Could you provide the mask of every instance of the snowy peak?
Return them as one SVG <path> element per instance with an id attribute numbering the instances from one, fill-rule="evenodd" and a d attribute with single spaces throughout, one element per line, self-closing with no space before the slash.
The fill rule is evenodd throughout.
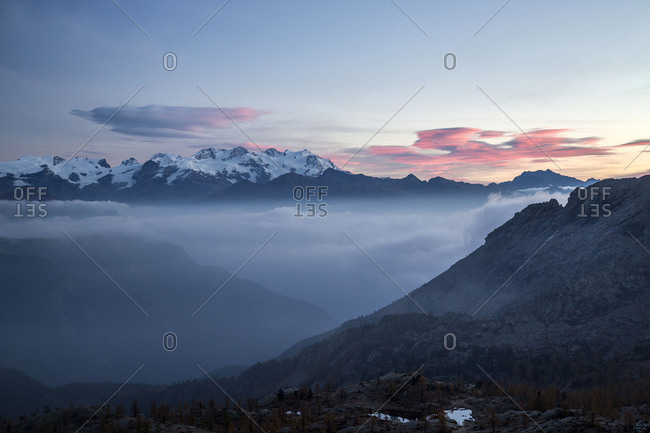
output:
<path id="1" fill-rule="evenodd" d="M 76 157 L 69 160 L 56 156 L 37 157 L 27 156 L 11 162 L 0 162 L 0 178 L 7 177 L 14 180 L 15 185 L 22 185 L 30 177 L 45 170 L 83 189 L 87 186 L 107 179 L 117 189 L 130 188 L 137 182 L 151 181 L 171 185 L 184 180 L 201 178 L 208 182 L 226 183 L 233 184 L 244 181 L 255 183 L 266 183 L 284 174 L 292 172 L 306 176 L 317 177 L 329 168 L 338 169 L 331 161 L 321 158 L 306 150 L 295 152 L 288 151 L 280 152 L 276 149 L 270 148 L 264 151 L 251 151 L 241 146 L 230 149 L 219 149 L 209 148 L 203 149 L 188 157 L 183 157 L 177 154 L 157 153 L 142 165 L 134 158 L 125 159 L 119 166 L 112 168 L 105 159 L 96 159 Z"/>
<path id="2" fill-rule="evenodd" d="M 121 165 L 124 166 L 130 166 L 139 165 L 138 161 L 134 158 L 129 158 L 129 159 L 122 161 Z"/>
<path id="3" fill-rule="evenodd" d="M 284 174 L 291 172 L 307 176 L 315 177 L 320 175 L 329 168 L 338 169 L 331 161 L 321 158 L 306 150 L 296 152 L 288 151 L 280 152 L 276 149 L 272 148 L 262 151 L 251 151 L 241 146 L 230 149 L 219 149 L 209 148 L 200 150 L 190 157 L 184 158 L 177 155 L 161 154 L 154 155 L 151 159 L 157 166 L 156 176 L 165 178 L 169 185 L 193 175 L 199 175 L 218 178 L 227 181 L 232 184 L 244 181 L 255 183 L 266 183 Z"/>
<path id="4" fill-rule="evenodd" d="M 162 166 L 167 166 L 175 164 L 178 161 L 182 159 L 180 155 L 175 154 L 157 153 L 152 156 L 150 160 Z"/>
<path id="5" fill-rule="evenodd" d="M 216 159 L 217 157 L 217 152 L 214 148 L 210 148 L 208 149 L 203 149 L 193 155 L 192 158 L 196 159 L 197 160 L 212 159 Z"/>
<path id="6" fill-rule="evenodd" d="M 16 179 L 15 185 L 21 184 L 21 179 L 41 172 L 45 170 L 83 188 L 89 184 L 98 182 L 101 178 L 110 173 L 111 168 L 105 159 L 96 159 L 76 157 L 68 161 L 61 157 L 57 156 L 48 156 L 42 157 L 24 156 L 15 161 L 7 162 L 0 162 L 0 177 L 10 176 Z"/>
<path id="7" fill-rule="evenodd" d="M 116 200 L 127 202 L 217 200 L 250 200 L 291 199 L 295 182 L 318 184 L 326 186 L 338 197 L 425 197 L 434 199 L 460 195 L 468 197 L 486 197 L 490 194 L 530 194 L 540 191 L 565 192 L 594 183 L 593 179 L 584 181 L 555 173 L 549 170 L 525 172 L 511 181 L 486 185 L 455 181 L 439 177 L 423 181 L 412 175 L 399 179 L 356 175 L 339 169 L 330 160 L 322 158 L 305 149 L 298 151 L 285 150 L 281 152 L 273 148 L 258 151 L 238 147 L 230 149 L 205 148 L 189 156 L 158 152 L 143 164 L 132 158 L 124 160 L 120 165 L 111 168 L 105 159 L 75 158 L 67 160 L 57 156 L 36 157 L 28 156 L 9 162 L 0 162 L 0 199 L 12 199 L 15 188 L 25 186 L 48 186 L 48 199 Z"/>
<path id="8" fill-rule="evenodd" d="M 244 155 L 248 154 L 248 150 L 241 146 L 238 146 L 230 151 L 229 155 L 227 159 L 232 159 L 240 157 Z"/>

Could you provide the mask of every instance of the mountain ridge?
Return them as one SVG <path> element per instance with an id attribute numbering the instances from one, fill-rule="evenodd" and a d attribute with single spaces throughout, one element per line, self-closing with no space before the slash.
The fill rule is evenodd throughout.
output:
<path id="1" fill-rule="evenodd" d="M 597 180 L 591 179 L 585 181 L 555 173 L 550 170 L 526 171 L 510 181 L 485 185 L 446 179 L 438 176 L 423 181 L 411 173 L 403 178 L 383 178 L 351 173 L 340 169 L 329 160 L 320 157 L 307 150 L 281 152 L 272 147 L 263 151 L 250 151 L 240 146 L 232 149 L 205 148 L 188 157 L 168 153 L 157 153 L 142 164 L 130 157 L 114 168 L 103 159 L 75 158 L 67 160 L 57 156 L 43 157 L 26 156 L 11 162 L 0 162 L 0 199 L 13 200 L 15 189 L 30 186 L 47 188 L 45 199 L 98 201 L 107 200 L 126 202 L 187 201 L 261 200 L 278 199 L 287 201 L 292 199 L 294 188 L 301 186 L 327 186 L 329 198 L 427 197 L 460 195 L 484 198 L 493 193 L 509 194 L 518 191 L 585 187 Z"/>
<path id="2" fill-rule="evenodd" d="M 228 384 L 240 394 L 263 394 L 283 386 L 331 382 L 338 385 L 371 379 L 386 372 L 412 370 L 423 363 L 426 374 L 456 374 L 461 371 L 467 380 L 483 376 L 476 366 L 478 362 L 494 374 L 508 379 L 549 384 L 566 382 L 568 386 L 587 386 L 596 376 L 627 377 L 648 367 L 648 323 L 650 272 L 647 263 L 647 251 L 641 246 L 650 244 L 650 230 L 647 225 L 647 213 L 650 209 L 650 175 L 637 179 L 608 179 L 590 186 L 601 192 L 598 197 L 583 198 L 574 189 L 565 207 L 554 201 L 529 205 L 504 224 L 487 235 L 485 243 L 444 272 L 402 298 L 369 315 L 348 321 L 335 330 L 303 340 L 274 360 L 254 366 Z M 611 216 L 582 217 L 583 206 L 589 209 L 611 204 Z M 532 359 L 551 359 L 534 376 L 525 377 Z M 451 332 L 459 350 L 446 350 L 442 339 Z M 616 372 L 610 371 L 609 363 L 620 363 Z M 611 195 L 603 195 L 604 188 L 610 188 Z"/>
<path id="3" fill-rule="evenodd" d="M 148 366 L 139 376 L 153 383 L 165 383 L 191 377 L 181 359 L 193 352 L 207 366 L 216 367 L 235 364 L 248 364 L 273 356 L 302 338 L 330 329 L 338 324 L 324 309 L 307 301 L 280 294 L 216 266 L 199 265 L 180 247 L 169 243 L 137 236 L 74 236 L 76 240 L 128 294 L 128 298 L 68 239 L 0 239 L 0 272 L 5 287 L 20 287 L 21 291 L 5 290 L 0 293 L 0 329 L 10 350 L 1 353 L 0 364 L 4 367 L 20 368 L 37 379 L 51 384 L 92 380 L 116 380 L 131 373 L 132 362 L 145 361 Z M 163 350 L 159 338 L 170 330 L 178 336 L 178 350 L 168 353 Z M 232 346 L 230 350 L 205 351 L 206 345 Z M 46 327 L 35 326 L 33 316 L 46 323 Z M 42 365 L 42 353 L 47 353 L 48 364 Z M 233 344 L 243 339 L 247 341 L 246 347 Z M 110 347 L 121 347 L 122 352 L 114 352 Z M 206 302 L 217 291 L 216 299 Z"/>
<path id="4" fill-rule="evenodd" d="M 637 179 L 608 179 L 592 185 L 600 193 L 592 195 L 573 190 L 565 207 L 553 200 L 527 206 L 507 222 L 488 234 L 484 244 L 440 275 L 409 294 L 430 314 L 425 316 L 406 296 L 372 314 L 347 322 L 336 329 L 298 343 L 278 357 L 254 365 L 233 377 L 220 379 L 219 384 L 236 398 L 265 397 L 287 387 L 314 386 L 318 384 L 323 389 L 370 380 L 391 372 L 418 371 L 431 378 L 451 378 L 459 383 L 488 383 L 490 378 L 505 387 L 525 383 L 532 387 L 552 387 L 570 390 L 599 389 L 617 381 L 646 383 L 650 342 L 647 331 L 650 297 L 647 291 L 650 274 L 644 245 L 650 245 L 650 230 L 647 225 L 647 213 L 650 208 L 650 175 Z M 209 380 L 193 380 L 170 386 L 128 385 L 117 400 L 164 400 L 176 402 L 188 396 L 212 398 L 220 392 Z M 35 388 L 40 400 L 45 392 L 61 404 L 68 404 L 63 397 L 73 389 L 81 402 L 100 400 L 101 395 L 112 392 L 116 386 L 78 384 L 65 386 L 58 391 L 44 387 L 18 372 L 0 370 L 0 378 L 12 383 L 18 381 Z M 581 217 L 583 208 L 600 207 L 611 204 L 611 216 Z M 457 297 L 468 301 L 457 305 L 444 299 L 454 287 Z M 488 304 L 475 315 L 476 309 L 487 299 Z"/>

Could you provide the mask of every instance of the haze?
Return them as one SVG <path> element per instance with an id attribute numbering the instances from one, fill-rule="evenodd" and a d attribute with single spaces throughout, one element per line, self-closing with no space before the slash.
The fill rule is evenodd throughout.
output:
<path id="1" fill-rule="evenodd" d="M 323 218 L 296 218 L 294 207 L 267 208 L 258 206 L 131 206 L 126 204 L 106 202 L 48 202 L 48 218 L 27 220 L 11 219 L 13 202 L 2 202 L 0 237 L 13 238 L 64 238 L 64 230 L 74 238 L 100 234 L 107 237 L 122 236 L 138 239 L 147 238 L 166 241 L 181 247 L 199 264 L 219 266 L 233 273 L 277 230 L 277 235 L 238 273 L 239 277 L 254 281 L 276 293 L 311 302 L 323 308 L 335 319 L 340 322 L 371 312 L 403 296 L 402 289 L 408 293 L 431 279 L 482 244 L 486 235 L 528 204 L 556 198 L 560 203 L 566 202 L 567 194 L 538 193 L 512 197 L 492 196 L 484 203 L 468 202 L 452 204 L 447 202 L 392 207 L 386 202 L 369 201 L 351 204 L 343 202 L 330 203 L 327 216 Z M 400 287 L 391 282 L 363 252 L 368 254 Z M 214 281 L 215 288 L 224 281 Z M 358 248 L 345 234 L 358 243 Z"/>

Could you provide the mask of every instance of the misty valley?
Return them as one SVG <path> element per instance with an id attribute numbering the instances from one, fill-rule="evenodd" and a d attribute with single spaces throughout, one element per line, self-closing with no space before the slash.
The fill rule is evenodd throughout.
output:
<path id="1" fill-rule="evenodd" d="M 89 197 L 61 200 L 66 191 L 46 170 L 47 196 L 24 188 L 18 197 L 1 202 L 0 263 L 3 286 L 0 313 L 4 350 L 0 353 L 1 431 L 172 431 L 263 432 L 450 431 L 628 431 L 648 415 L 648 280 L 647 251 L 650 178 L 580 182 L 547 172 L 525 173 L 510 186 L 495 186 L 482 190 L 467 183 L 446 194 L 439 180 L 429 191 L 416 177 L 396 186 L 393 180 L 332 177 L 332 173 L 298 180 L 291 172 L 264 184 L 273 200 L 251 194 L 192 203 L 185 200 L 105 201 Z M 47 215 L 16 216 L 16 205 L 41 205 Z"/>
<path id="2" fill-rule="evenodd" d="M 649 1 L 373 0 L 335 1 L 193 0 L 0 0 L 0 433 L 650 433 L 650 133 L 650 74 Z"/>

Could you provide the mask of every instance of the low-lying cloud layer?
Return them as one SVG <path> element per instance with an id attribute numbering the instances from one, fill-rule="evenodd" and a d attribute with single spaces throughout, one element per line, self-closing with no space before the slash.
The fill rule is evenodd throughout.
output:
<path id="1" fill-rule="evenodd" d="M 294 218 L 295 209 L 288 207 L 262 210 L 239 207 L 210 206 L 138 207 L 115 203 L 57 202 L 48 203 L 48 217 L 28 221 L 11 219 L 13 202 L 0 203 L 0 236 L 15 238 L 32 237 L 65 238 L 61 230 L 66 230 L 73 238 L 98 233 L 105 235 L 116 234 L 132 236 L 135 240 L 142 236 L 152 236 L 181 246 L 200 264 L 220 266 L 234 273 L 275 231 L 279 233 L 238 273 L 240 277 L 253 280 L 278 293 L 310 301 L 324 308 L 336 319 L 340 321 L 371 312 L 404 295 L 366 256 L 364 251 L 383 268 L 405 291 L 410 292 L 434 277 L 481 245 L 489 232 L 506 221 L 529 203 L 545 201 L 553 197 L 564 203 L 568 195 L 540 193 L 533 196 L 506 197 L 494 196 L 484 203 L 477 203 L 471 210 L 451 209 L 444 203 L 438 202 L 420 206 L 394 206 L 389 203 L 369 202 L 366 209 L 344 207 L 339 204 L 331 204 L 326 218 Z M 346 232 L 363 250 L 349 240 Z M 216 288 L 224 281 L 215 281 Z"/>
<path id="2" fill-rule="evenodd" d="M 199 138 L 206 137 L 205 132 L 211 129 L 221 129 L 234 126 L 232 122 L 252 122 L 268 112 L 246 107 L 223 108 L 223 111 L 214 107 L 196 107 L 149 105 L 140 107 L 124 106 L 114 118 L 110 118 L 118 111 L 119 107 L 98 107 L 87 111 L 75 109 L 70 112 L 72 114 L 102 125 L 110 119 L 109 127 L 116 132 L 134 136 L 180 138 Z"/>

